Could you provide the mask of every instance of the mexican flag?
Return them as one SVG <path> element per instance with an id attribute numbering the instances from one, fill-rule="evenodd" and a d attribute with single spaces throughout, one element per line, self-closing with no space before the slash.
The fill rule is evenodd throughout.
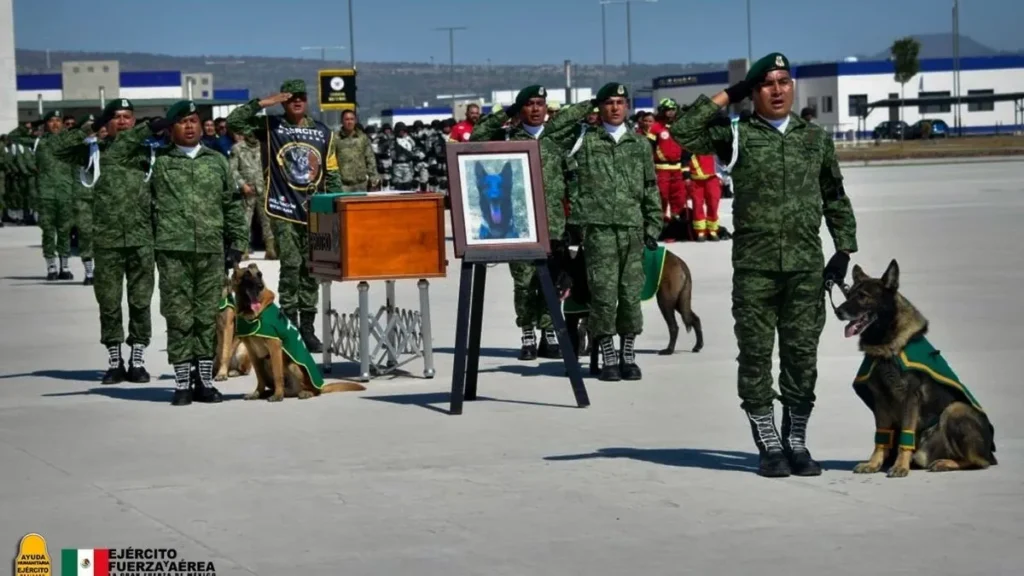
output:
<path id="1" fill-rule="evenodd" d="M 62 549 L 61 576 L 109 576 L 109 549 Z"/>

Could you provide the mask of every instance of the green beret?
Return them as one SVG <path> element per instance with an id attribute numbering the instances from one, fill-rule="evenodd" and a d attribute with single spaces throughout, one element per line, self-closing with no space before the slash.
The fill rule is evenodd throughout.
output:
<path id="1" fill-rule="evenodd" d="M 596 98 L 597 102 L 601 103 L 613 97 L 621 97 L 628 98 L 628 91 L 625 85 L 614 82 L 606 84 L 597 91 Z"/>
<path id="2" fill-rule="evenodd" d="M 786 56 L 778 52 L 774 52 L 763 57 L 752 64 L 745 78 L 746 82 L 756 82 L 760 81 L 770 72 L 776 70 L 790 70 L 790 65 Z"/>
<path id="3" fill-rule="evenodd" d="M 168 121 L 176 122 L 190 115 L 198 113 L 195 103 L 193 101 L 185 100 L 177 102 L 170 107 L 165 116 Z"/>
<path id="4" fill-rule="evenodd" d="M 530 99 L 538 97 L 547 99 L 545 98 L 547 93 L 544 87 L 539 85 L 531 85 L 521 90 L 517 95 L 515 100 L 515 104 L 520 107 L 525 105 Z"/>
<path id="5" fill-rule="evenodd" d="M 132 102 L 128 99 L 124 98 L 117 98 L 109 101 L 104 108 L 102 115 L 109 118 L 113 118 L 115 112 L 122 110 L 128 110 L 133 111 L 134 109 Z"/>
<path id="6" fill-rule="evenodd" d="M 44 115 L 42 118 L 42 122 L 47 122 L 51 119 L 55 118 L 62 119 L 63 117 L 61 110 L 52 110 Z"/>
<path id="7" fill-rule="evenodd" d="M 280 90 L 281 93 L 289 93 L 293 94 L 306 93 L 307 91 L 305 81 L 300 79 L 285 80 L 281 85 Z"/>
<path id="8" fill-rule="evenodd" d="M 76 119 L 76 123 L 78 126 L 82 126 L 88 123 L 94 123 L 96 119 L 96 115 L 89 113 L 91 114 L 86 114 Z"/>

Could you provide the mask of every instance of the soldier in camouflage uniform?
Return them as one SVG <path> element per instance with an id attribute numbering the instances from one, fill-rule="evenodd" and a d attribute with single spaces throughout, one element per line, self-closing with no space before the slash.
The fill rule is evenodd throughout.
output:
<path id="1" fill-rule="evenodd" d="M 542 86 L 534 85 L 522 89 L 517 95 L 515 104 L 506 109 L 486 115 L 475 125 L 470 137 L 471 141 L 535 140 L 539 141 L 548 224 L 553 253 L 559 253 L 565 244 L 565 215 L 563 203 L 566 193 L 562 142 L 567 141 L 576 131 L 579 122 L 569 118 L 545 124 L 546 110 L 546 91 Z M 547 309 L 534 264 L 529 262 L 513 262 L 508 265 L 513 278 L 516 325 L 522 330 L 520 360 L 529 361 L 538 357 L 557 358 L 561 356 L 551 317 Z M 541 328 L 542 336 L 538 347 L 536 328 Z"/>
<path id="2" fill-rule="evenodd" d="M 392 165 L 391 150 L 393 135 L 391 128 L 388 124 L 383 124 L 371 140 L 372 145 L 377 159 L 377 166 L 381 181 L 381 185 L 383 189 L 391 189 L 391 173 Z"/>
<path id="3" fill-rule="evenodd" d="M 73 180 L 74 212 L 74 226 L 77 230 L 78 252 L 84 266 L 84 276 L 83 285 L 91 287 L 94 283 L 94 272 L 93 215 L 93 189 L 91 185 L 87 184 L 89 176 L 86 172 L 87 164 L 76 164 L 80 168 L 78 177 Z M 79 120 L 69 118 L 65 123 L 65 130 L 72 130 L 78 127 L 84 127 L 94 122 L 95 118 L 90 114 Z"/>
<path id="4" fill-rule="evenodd" d="M 266 192 L 264 172 L 262 167 L 259 142 L 251 136 L 235 135 L 235 143 L 231 150 L 229 161 L 234 181 L 242 192 L 247 230 L 251 230 L 253 216 L 259 219 L 264 243 L 266 260 L 278 260 L 278 255 L 270 219 L 264 208 L 266 201 Z"/>
<path id="5" fill-rule="evenodd" d="M 26 123 L 16 129 L 8 135 L 9 151 L 11 155 L 13 184 L 20 208 L 14 218 L 21 224 L 33 226 L 38 223 L 38 214 L 37 181 L 38 171 L 35 156 L 35 149 L 39 140 L 39 131 L 43 124 L 41 120 L 36 122 Z"/>
<path id="6" fill-rule="evenodd" d="M 626 122 L 628 92 L 623 84 L 608 83 L 598 91 L 596 100 L 602 125 L 595 127 L 579 125 L 592 113 L 595 102 L 584 102 L 562 109 L 552 122 L 557 125 L 568 123 L 579 127 L 570 139 L 560 143 L 570 156 L 579 184 L 571 198 L 568 223 L 581 241 L 585 252 L 591 300 L 588 328 L 601 352 L 603 363 L 600 378 L 605 381 L 638 380 L 643 376 L 635 360 L 635 338 L 642 332 L 643 320 L 640 304 L 644 278 L 642 258 L 644 246 L 654 251 L 662 226 L 661 205 L 650 146 L 646 138 L 632 130 Z M 616 354 L 613 337 L 616 333 L 620 336 L 621 356 Z"/>
<path id="7" fill-rule="evenodd" d="M 272 214 L 275 240 L 281 263 L 279 286 L 279 306 L 292 323 L 298 325 L 304 343 L 311 353 L 322 352 L 322 344 L 315 334 L 315 319 L 317 314 L 319 287 L 317 279 L 310 275 L 307 267 L 308 249 L 308 222 L 290 221 Z M 286 80 L 281 86 L 281 93 L 262 100 L 254 99 L 231 112 L 227 119 L 228 129 L 233 133 L 254 136 L 262 142 L 268 140 L 268 127 L 274 125 L 289 128 L 301 128 L 316 132 L 330 131 L 327 127 L 306 114 L 307 102 L 306 83 L 302 80 Z M 323 150 L 318 150 L 324 165 L 319 168 L 322 175 L 313 193 L 340 192 L 342 188 L 336 157 L 336 137 L 331 132 Z M 279 104 L 285 108 L 284 116 L 256 116 L 261 110 Z M 264 169 L 270 170 L 264 159 Z"/>
<path id="8" fill-rule="evenodd" d="M 818 345 L 826 314 L 823 283 L 844 281 L 850 254 L 857 250 L 855 216 L 845 190 L 833 142 L 823 129 L 792 114 L 794 89 L 787 58 L 774 52 L 753 64 L 745 79 L 710 99 L 701 95 L 671 128 L 672 135 L 688 150 L 696 154 L 717 154 L 722 162 L 735 161 L 731 174 L 736 193 L 733 205 L 734 230 L 732 251 L 733 273 L 732 308 L 739 350 L 738 391 L 760 454 L 759 473 L 764 476 L 819 475 L 822 470 L 806 448 L 806 429 L 815 399 Z M 719 117 L 719 110 L 752 96 L 756 113 L 737 122 L 738 150 L 733 149 L 734 132 L 729 120 Z M 781 400 L 784 408 L 781 436 L 775 425 L 772 356 L 776 331 L 779 335 Z M 825 267 L 819 232 L 823 215 L 837 251 Z"/>
<path id="9" fill-rule="evenodd" d="M 429 178 L 429 166 L 428 149 L 431 130 L 419 120 L 414 122 L 411 134 L 415 143 L 415 161 L 413 165 L 414 181 L 414 189 L 425 192 L 428 188 Z"/>
<path id="10" fill-rule="evenodd" d="M 369 137 L 356 126 L 357 122 L 356 112 L 346 109 L 342 114 L 342 126 L 337 139 L 336 151 L 343 190 L 347 192 L 360 191 L 365 191 L 378 188 L 380 183 L 376 167 L 376 158 Z"/>
<path id="11" fill-rule="evenodd" d="M 153 242 L 152 200 L 148 180 L 149 163 L 153 157 L 144 143 L 151 133 L 148 126 L 136 123 L 132 101 L 125 99 L 115 99 L 108 102 L 99 118 L 56 136 L 52 145 L 53 155 L 75 165 L 86 166 L 98 156 L 100 173 L 91 190 L 93 199 L 91 214 L 95 271 L 93 291 L 99 307 L 100 340 L 107 352 L 108 368 L 102 379 L 103 384 L 117 384 L 126 380 L 135 383 L 149 382 L 150 376 L 145 367 L 144 353 L 152 338 L 151 303 L 155 281 Z M 127 285 L 128 335 L 125 339 L 122 315 L 125 286 Z M 127 371 L 121 351 L 122 343 L 127 343 L 131 350 Z"/>
<path id="12" fill-rule="evenodd" d="M 414 166 L 417 160 L 417 146 L 415 140 L 409 133 L 404 123 L 398 121 L 394 128 L 394 137 L 390 144 L 390 157 L 392 162 L 391 173 L 391 185 L 396 190 L 414 190 L 416 185 L 415 180 Z"/>
<path id="13" fill-rule="evenodd" d="M 182 101 L 171 106 L 161 126 L 169 125 L 173 146 L 159 149 L 150 181 L 155 209 L 155 256 L 159 272 L 160 307 L 167 324 L 167 344 L 168 362 L 174 366 L 176 384 L 172 405 L 188 405 L 195 399 L 202 402 L 221 402 L 222 396 L 213 384 L 213 363 L 217 308 L 224 282 L 224 267 L 233 268 L 240 261 L 249 239 L 241 196 L 226 158 L 220 153 L 201 145 L 202 124 L 194 102 Z M 190 388 L 192 367 L 198 374 L 194 392 Z"/>

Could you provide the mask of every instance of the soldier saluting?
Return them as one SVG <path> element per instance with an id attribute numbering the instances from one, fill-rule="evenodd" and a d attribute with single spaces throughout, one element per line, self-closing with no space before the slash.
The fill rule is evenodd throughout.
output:
<path id="1" fill-rule="evenodd" d="M 696 154 L 717 154 L 723 162 L 732 161 L 734 236 L 732 250 L 733 268 L 733 313 L 739 350 L 738 391 L 760 454 L 759 475 L 772 477 L 820 475 L 821 469 L 806 447 L 806 429 L 815 399 L 818 343 L 825 321 L 824 281 L 839 282 L 845 278 L 850 254 L 857 250 L 855 216 L 844 186 L 832 139 L 820 128 L 791 113 L 795 93 L 787 57 L 774 52 L 752 64 L 746 78 L 710 99 L 702 95 L 671 129 L 671 133 L 687 149 Z M 775 425 L 772 356 L 775 333 L 779 333 L 781 398 L 784 409 L 781 436 Z M 749 97 L 753 99 L 755 114 L 740 120 L 734 131 L 728 120 L 719 116 L 720 109 Z M 837 250 L 825 267 L 819 232 L 823 215 Z"/>
<path id="2" fill-rule="evenodd" d="M 309 252 L 307 228 L 309 195 L 318 193 L 343 191 L 336 154 L 336 137 L 329 127 L 307 116 L 307 92 L 304 80 L 287 80 L 281 86 L 281 93 L 261 100 L 254 99 L 231 112 L 227 119 L 228 129 L 233 133 L 256 137 L 261 143 L 263 165 L 268 174 L 266 212 L 273 220 L 273 230 L 281 266 L 279 285 L 280 308 L 293 324 L 297 324 L 303 341 L 310 352 L 321 352 L 322 344 L 315 334 L 319 287 L 317 280 L 308 273 L 307 262 Z M 284 106 L 284 115 L 256 116 L 262 110 L 277 105 Z"/>

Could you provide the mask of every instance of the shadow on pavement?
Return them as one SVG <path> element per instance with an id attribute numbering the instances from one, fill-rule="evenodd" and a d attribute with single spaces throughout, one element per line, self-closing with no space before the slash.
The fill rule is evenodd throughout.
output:
<path id="1" fill-rule="evenodd" d="M 63 397 L 97 395 L 120 400 L 161 403 L 170 403 L 173 392 L 173 387 L 130 387 L 105 386 L 105 387 L 73 392 L 43 394 L 44 397 Z M 223 399 L 226 401 L 243 399 L 244 395 L 240 393 L 234 394 L 223 393 Z"/>
<path id="2" fill-rule="evenodd" d="M 560 462 L 604 458 L 624 458 L 661 465 L 712 470 L 756 472 L 758 465 L 758 454 L 746 452 L 683 448 L 675 449 L 643 449 L 618 447 L 600 449 L 593 453 L 544 457 L 546 461 Z M 851 471 L 858 461 L 832 460 L 819 461 L 823 470 Z"/>
<path id="3" fill-rule="evenodd" d="M 479 370 L 479 374 L 488 373 L 502 373 L 513 374 L 525 377 L 536 376 L 540 375 L 561 378 L 568 378 L 566 365 L 561 361 L 549 361 L 540 363 L 530 362 L 525 362 L 518 364 L 511 364 Z M 581 365 L 581 374 L 584 379 L 590 378 L 589 370 L 587 365 Z"/>
<path id="4" fill-rule="evenodd" d="M 483 357 L 510 358 L 518 358 L 520 352 L 520 348 L 492 348 L 482 347 L 480 350 L 480 356 Z M 454 347 L 435 347 L 432 351 L 436 354 L 450 354 L 454 355 L 455 351 Z"/>
<path id="5" fill-rule="evenodd" d="M 450 410 L 435 405 L 440 404 L 447 405 L 450 401 L 449 393 L 436 392 L 432 393 L 420 393 L 382 396 L 362 396 L 363 399 L 402 405 L 408 405 L 419 406 L 448 416 Z M 497 399 L 478 395 L 475 400 L 465 402 L 469 404 L 480 402 L 493 402 L 545 407 L 578 409 L 575 405 Z"/>
<path id="6" fill-rule="evenodd" d="M 101 370 L 40 370 L 35 372 L 0 375 L 0 380 L 17 378 L 36 377 L 49 378 L 59 380 L 82 382 L 98 382 L 102 380 L 105 371 Z M 151 378 L 157 380 L 173 380 L 173 375 L 165 374 Z"/>

